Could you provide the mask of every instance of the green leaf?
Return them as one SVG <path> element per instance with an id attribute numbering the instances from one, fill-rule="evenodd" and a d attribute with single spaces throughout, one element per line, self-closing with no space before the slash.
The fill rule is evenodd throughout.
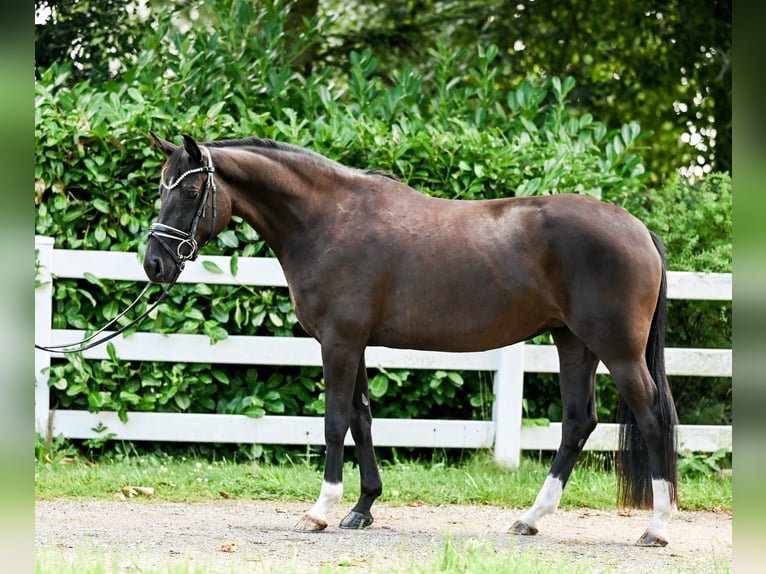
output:
<path id="1" fill-rule="evenodd" d="M 211 306 L 210 311 L 213 318 L 220 323 L 224 324 L 228 321 L 229 317 L 229 312 L 227 308 L 220 302 L 214 302 Z"/>
<path id="2" fill-rule="evenodd" d="M 230 261 L 230 272 L 233 277 L 237 276 L 238 268 L 238 263 L 239 257 L 237 253 L 234 253 L 231 258 Z"/>
<path id="3" fill-rule="evenodd" d="M 193 307 L 185 310 L 184 313 L 187 319 L 198 321 L 205 321 L 205 316 L 197 307 Z"/>
<path id="4" fill-rule="evenodd" d="M 456 387 L 462 387 L 464 383 L 462 376 L 457 372 L 452 371 L 447 373 L 447 378 L 449 378 Z"/>
<path id="5" fill-rule="evenodd" d="M 102 213 L 107 214 L 111 213 L 111 208 L 109 204 L 101 198 L 96 198 L 91 201 L 91 205 L 97 210 Z"/>
<path id="6" fill-rule="evenodd" d="M 103 317 L 108 321 L 114 318 L 119 314 L 119 310 L 118 303 L 113 299 L 111 299 L 103 306 L 102 311 Z"/>
<path id="7" fill-rule="evenodd" d="M 211 273 L 218 274 L 224 274 L 224 272 L 214 261 L 208 260 L 203 260 L 202 263 L 204 269 Z"/>
<path id="8" fill-rule="evenodd" d="M 263 408 L 257 407 L 253 407 L 246 410 L 243 414 L 251 418 L 261 418 L 265 416 L 266 412 Z"/>
<path id="9" fill-rule="evenodd" d="M 138 404 L 140 397 L 135 393 L 128 391 L 124 390 L 119 392 L 119 399 L 125 403 L 128 403 L 132 405 Z"/>
<path id="10" fill-rule="evenodd" d="M 237 248 L 239 245 L 239 240 L 234 230 L 225 230 L 218 235 L 219 240 L 227 247 L 232 248 Z"/>
<path id="11" fill-rule="evenodd" d="M 539 418 L 522 418 L 522 427 L 543 426 L 545 427 L 550 426 L 550 420 L 546 418 L 541 417 Z"/>
<path id="12" fill-rule="evenodd" d="M 269 312 L 268 314 L 269 318 L 275 327 L 282 327 L 284 323 L 282 317 L 276 313 L 274 312 Z"/>
<path id="13" fill-rule="evenodd" d="M 539 131 L 536 125 L 531 121 L 524 117 L 519 117 L 520 120 L 526 130 L 531 133 L 535 133 Z"/>
<path id="14" fill-rule="evenodd" d="M 245 320 L 245 315 L 241 307 L 239 300 L 237 300 L 235 306 L 234 321 L 237 327 L 242 327 L 242 325 Z"/>
<path id="15" fill-rule="evenodd" d="M 67 379 L 62 377 L 56 380 L 52 381 L 51 385 L 57 389 L 62 390 L 68 389 L 67 388 L 68 384 L 68 380 Z"/>
<path id="16" fill-rule="evenodd" d="M 177 406 L 182 410 L 188 409 L 191 404 L 191 400 L 188 394 L 184 393 L 177 393 L 173 398 Z"/>
<path id="17" fill-rule="evenodd" d="M 228 333 L 223 327 L 217 326 L 211 326 L 205 325 L 205 333 L 209 336 L 211 345 L 228 338 Z"/>
<path id="18" fill-rule="evenodd" d="M 102 288 L 103 289 L 105 288 L 103 282 L 90 272 L 86 272 L 82 275 L 88 282 Z M 95 306 L 95 301 L 93 301 L 93 302 Z"/>
<path id="19" fill-rule="evenodd" d="M 369 389 L 371 396 L 375 398 L 379 398 L 383 397 L 386 393 L 388 389 L 389 383 L 388 377 L 383 374 L 378 374 L 373 377 L 369 382 Z"/>

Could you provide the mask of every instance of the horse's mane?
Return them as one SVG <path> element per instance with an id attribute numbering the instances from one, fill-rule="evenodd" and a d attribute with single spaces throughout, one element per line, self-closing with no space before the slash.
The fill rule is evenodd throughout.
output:
<path id="1" fill-rule="evenodd" d="M 365 169 L 364 172 L 369 175 L 384 177 L 398 182 L 401 181 L 399 177 L 392 173 L 388 172 L 384 170 L 376 169 Z"/>
<path id="2" fill-rule="evenodd" d="M 346 166 L 315 151 L 292 144 L 278 141 L 268 138 L 262 138 L 253 136 L 239 139 L 230 139 L 207 142 L 204 145 L 211 147 L 251 147 L 272 149 L 297 154 L 309 158 L 315 162 L 336 168 L 361 172 L 368 175 L 384 177 L 396 181 L 401 181 L 398 177 L 391 173 L 378 169 L 364 169 L 360 170 Z"/>
<path id="3" fill-rule="evenodd" d="M 324 157 L 315 152 L 292 144 L 276 141 L 269 138 L 262 138 L 253 136 L 245 138 L 222 140 L 207 142 L 204 145 L 211 147 L 245 147 L 268 148 L 313 156 L 317 156 Z"/>

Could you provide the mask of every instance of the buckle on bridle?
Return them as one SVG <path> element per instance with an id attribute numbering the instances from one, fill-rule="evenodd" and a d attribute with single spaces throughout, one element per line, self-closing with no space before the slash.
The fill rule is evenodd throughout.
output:
<path id="1" fill-rule="evenodd" d="M 198 247 L 197 243 L 195 239 L 190 237 L 190 238 L 181 239 L 177 247 L 177 251 L 178 259 L 182 262 L 189 260 L 194 261 L 197 257 L 197 251 Z M 184 254 L 182 251 L 183 246 L 188 246 L 189 250 L 188 254 Z"/>
<path id="2" fill-rule="evenodd" d="M 168 225 L 160 223 L 153 223 L 149 229 L 149 236 L 155 238 L 163 248 L 172 256 L 174 256 L 177 265 L 182 268 L 186 261 L 195 260 L 197 256 L 198 245 L 194 237 L 187 233 Z M 179 241 L 174 254 L 170 246 L 165 242 L 163 238 Z M 188 247 L 188 252 L 184 251 L 184 246 Z"/>

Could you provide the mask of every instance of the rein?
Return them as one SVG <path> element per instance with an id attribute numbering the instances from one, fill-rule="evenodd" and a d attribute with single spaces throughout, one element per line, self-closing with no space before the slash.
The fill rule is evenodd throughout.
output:
<path id="1" fill-rule="evenodd" d="M 176 271 L 172 279 L 166 286 L 158 299 L 139 316 L 116 331 L 108 334 L 99 339 L 96 338 L 127 314 L 143 297 L 154 283 L 149 281 L 136 298 L 126 309 L 89 337 L 75 343 L 52 346 L 44 346 L 35 344 L 35 348 L 47 352 L 70 353 L 81 352 L 102 344 L 123 333 L 137 324 L 157 308 L 177 281 L 187 262 L 196 260 L 199 248 L 195 236 L 200 219 L 204 218 L 208 195 L 212 200 L 212 220 L 208 237 L 205 243 L 211 240 L 215 229 L 216 209 L 216 188 L 213 175 L 215 171 L 210 151 L 203 147 L 209 157 L 207 165 L 186 171 L 174 182 L 167 184 L 162 180 L 160 185 L 169 191 L 177 187 L 186 176 L 197 173 L 207 173 L 204 191 L 188 232 L 158 222 L 151 225 L 149 229 L 149 237 L 156 239 L 159 243 L 172 257 L 176 265 Z M 179 241 L 174 252 L 165 239 Z"/>
<path id="2" fill-rule="evenodd" d="M 137 324 L 152 312 L 164 299 L 170 290 L 175 284 L 180 273 L 180 268 L 172 280 L 165 288 L 157 300 L 138 317 L 114 332 L 110 333 L 99 339 L 96 338 L 123 317 L 139 302 L 154 283 L 148 282 L 140 293 L 136 298 L 127 308 L 101 328 L 90 336 L 78 342 L 74 343 L 52 346 L 45 346 L 34 344 L 35 348 L 41 350 L 49 352 L 68 353 L 82 352 L 106 342 L 119 335 Z"/>

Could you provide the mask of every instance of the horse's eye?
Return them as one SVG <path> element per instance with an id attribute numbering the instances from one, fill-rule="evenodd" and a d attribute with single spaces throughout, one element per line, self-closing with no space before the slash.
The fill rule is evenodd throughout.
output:
<path id="1" fill-rule="evenodd" d="M 187 192 L 187 197 L 190 199 L 196 199 L 199 193 L 197 189 L 192 189 Z"/>

